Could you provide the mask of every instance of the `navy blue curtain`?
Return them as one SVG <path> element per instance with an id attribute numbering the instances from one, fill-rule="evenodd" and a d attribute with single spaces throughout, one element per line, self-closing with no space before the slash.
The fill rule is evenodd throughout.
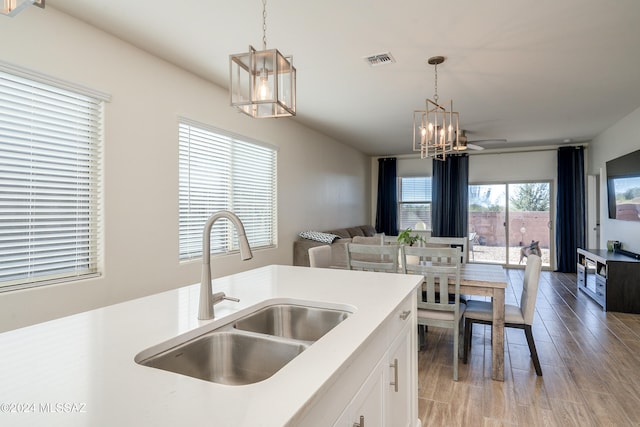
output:
<path id="1" fill-rule="evenodd" d="M 377 232 L 384 233 L 391 236 L 395 236 L 398 234 L 397 223 L 397 186 L 396 163 L 396 158 L 378 158 L 379 165 L 378 170 L 378 186 L 377 203 L 376 222 L 375 227 Z"/>
<path id="2" fill-rule="evenodd" d="M 447 156 L 445 160 L 433 159 L 432 193 L 432 236 L 437 237 L 464 237 L 468 235 L 468 176 L 469 158 L 467 154 Z"/>
<path id="3" fill-rule="evenodd" d="M 557 166 L 557 178 L 558 184 L 556 209 L 557 213 L 556 222 L 556 251 L 557 271 L 562 272 L 575 273 L 577 269 L 577 247 L 585 247 L 586 224 L 585 203 L 584 152 L 584 147 L 562 147 L 558 149 Z"/>

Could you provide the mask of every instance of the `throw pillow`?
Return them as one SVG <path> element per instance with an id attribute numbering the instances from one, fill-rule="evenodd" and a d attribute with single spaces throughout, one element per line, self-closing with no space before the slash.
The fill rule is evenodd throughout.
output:
<path id="1" fill-rule="evenodd" d="M 334 234 L 318 232 L 314 231 L 304 231 L 299 234 L 300 237 L 307 239 L 330 244 L 334 242 L 335 240 L 341 238 Z"/>

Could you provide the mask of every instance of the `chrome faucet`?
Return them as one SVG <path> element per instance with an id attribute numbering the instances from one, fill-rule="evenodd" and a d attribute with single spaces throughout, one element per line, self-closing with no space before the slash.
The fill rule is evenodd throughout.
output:
<path id="1" fill-rule="evenodd" d="M 218 219 L 223 218 L 230 220 L 237 230 L 240 249 L 240 255 L 242 260 L 248 260 L 252 258 L 252 252 L 245 234 L 244 226 L 239 218 L 233 213 L 229 211 L 220 211 L 213 214 L 206 222 L 203 233 L 202 269 L 198 319 L 203 320 L 214 319 L 214 305 L 226 299 L 232 301 L 239 302 L 239 299 L 226 296 L 224 292 L 218 292 L 214 294 L 212 290 L 212 278 L 210 262 L 210 237 L 212 226 Z"/>

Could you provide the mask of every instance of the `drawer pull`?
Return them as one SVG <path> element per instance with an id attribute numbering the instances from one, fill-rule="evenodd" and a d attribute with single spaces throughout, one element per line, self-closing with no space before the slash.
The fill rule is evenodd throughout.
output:
<path id="1" fill-rule="evenodd" d="M 401 320 L 406 320 L 409 316 L 411 314 L 411 310 L 406 310 L 401 313 L 399 317 L 400 317 Z"/>
<path id="2" fill-rule="evenodd" d="M 391 365 L 390 363 L 390 367 L 394 369 L 394 381 L 390 382 L 390 385 L 394 386 L 394 391 L 398 393 L 398 361 L 397 357 Z"/>

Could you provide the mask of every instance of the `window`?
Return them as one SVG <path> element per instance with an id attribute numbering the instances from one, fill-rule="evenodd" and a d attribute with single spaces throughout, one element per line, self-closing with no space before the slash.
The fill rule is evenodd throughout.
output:
<path id="1" fill-rule="evenodd" d="M 276 169 L 277 153 L 276 148 L 181 118 L 179 124 L 179 259 L 184 260 L 202 257 L 202 232 L 207 219 L 215 212 L 222 209 L 232 211 L 242 220 L 249 243 L 253 249 L 276 245 Z M 237 233 L 228 220 L 220 220 L 214 224 L 211 235 L 211 253 L 225 253 L 238 250 Z"/>
<path id="2" fill-rule="evenodd" d="M 101 134 L 105 96 L 91 93 L 87 90 L 77 90 L 68 83 L 59 82 L 32 72 L 5 72 L 12 67 L 0 64 L 0 291 L 5 291 L 76 279 L 86 278 L 97 274 L 101 249 L 100 233 L 101 215 Z"/>
<path id="3" fill-rule="evenodd" d="M 407 228 L 415 229 L 418 222 L 424 222 L 427 230 L 431 230 L 431 212 L 432 194 L 431 189 L 432 181 L 432 177 L 401 177 L 399 180 L 400 189 L 399 194 L 399 212 L 398 216 L 399 220 L 399 230 L 403 230 Z"/>

